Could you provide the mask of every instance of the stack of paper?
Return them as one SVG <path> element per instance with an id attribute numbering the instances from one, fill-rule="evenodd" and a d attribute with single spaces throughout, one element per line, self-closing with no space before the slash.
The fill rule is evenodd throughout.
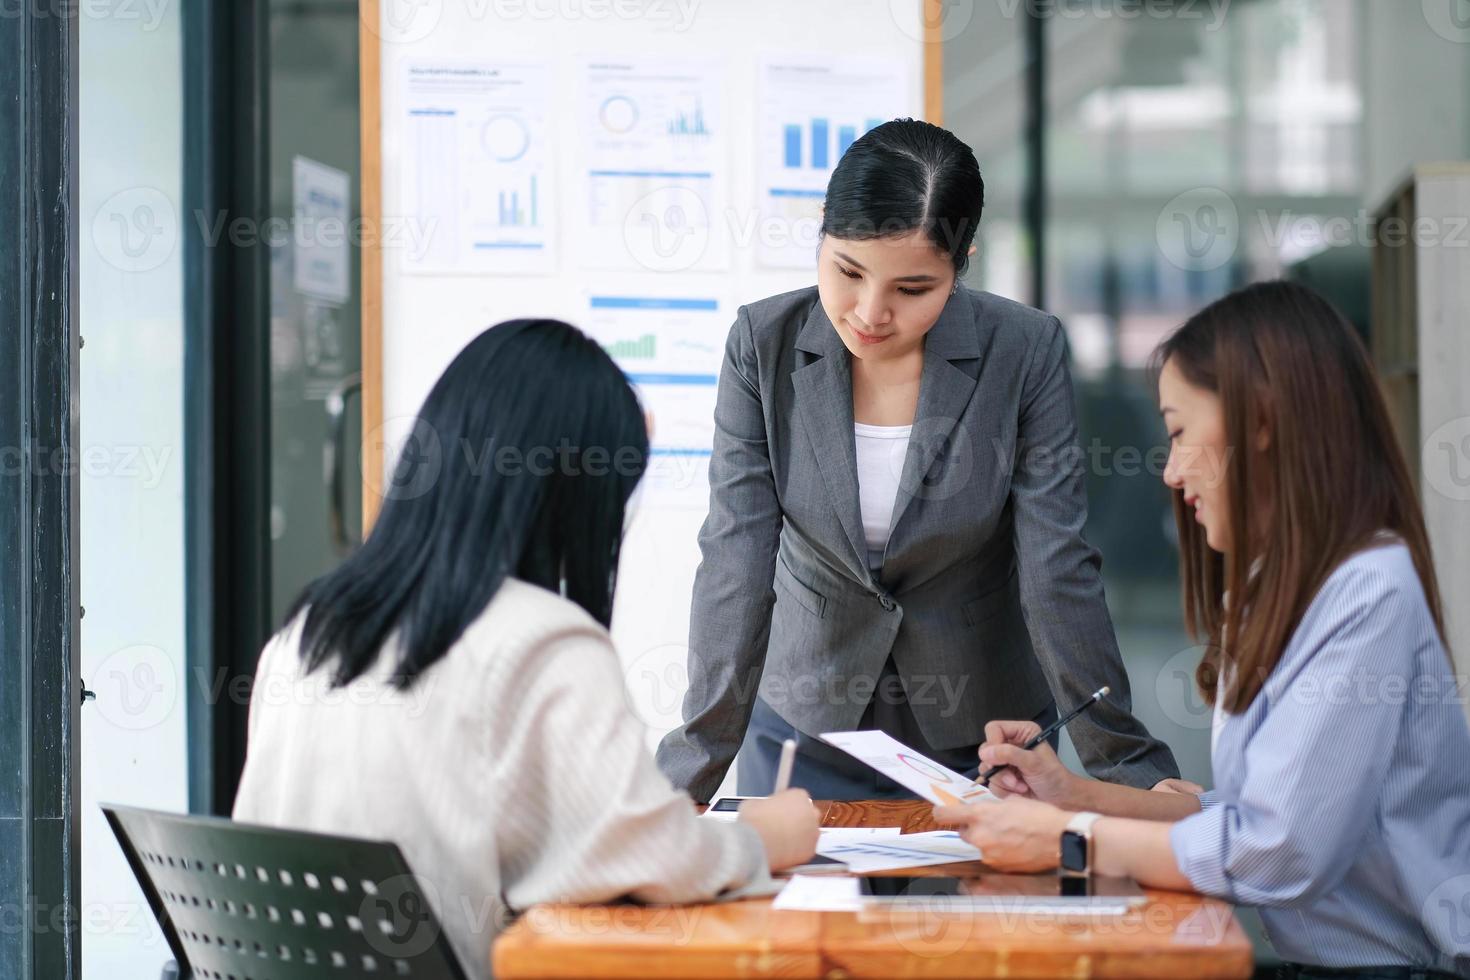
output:
<path id="1" fill-rule="evenodd" d="M 827 839 L 825 834 L 817 845 L 817 854 L 843 862 L 851 872 L 859 874 L 978 860 L 982 858 L 979 849 L 963 841 L 957 833 L 949 830 L 917 834 Z"/>

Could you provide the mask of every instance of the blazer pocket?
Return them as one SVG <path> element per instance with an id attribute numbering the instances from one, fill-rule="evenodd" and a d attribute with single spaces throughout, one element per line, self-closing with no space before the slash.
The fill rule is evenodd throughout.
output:
<path id="1" fill-rule="evenodd" d="M 774 582 L 808 611 L 818 618 L 824 618 L 826 600 L 824 596 L 797 580 L 783 561 L 778 558 Z"/>
<path id="2" fill-rule="evenodd" d="M 965 603 L 963 609 L 966 621 L 972 627 L 980 625 L 1005 610 L 1016 594 L 1016 574 L 1014 571 L 1003 585 L 979 597 Z"/>

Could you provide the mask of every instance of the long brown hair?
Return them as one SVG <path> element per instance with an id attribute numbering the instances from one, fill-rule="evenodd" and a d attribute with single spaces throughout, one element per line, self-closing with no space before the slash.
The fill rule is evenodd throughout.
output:
<path id="1" fill-rule="evenodd" d="M 1403 454 L 1394 437 L 1385 403 L 1363 343 L 1342 315 L 1324 298 L 1304 286 L 1278 281 L 1246 286 L 1203 309 L 1163 342 L 1151 359 L 1155 377 L 1167 361 L 1191 384 L 1217 394 L 1223 409 L 1227 455 L 1224 481 L 1231 548 L 1227 556 L 1211 550 L 1178 489 L 1172 493 L 1180 541 L 1184 618 L 1187 629 L 1208 644 L 1195 676 L 1205 700 L 1214 703 L 1222 658 L 1231 664 L 1222 695 L 1225 710 L 1239 714 L 1249 706 L 1276 665 L 1312 599 L 1334 569 L 1382 529 L 1396 533 L 1408 547 L 1441 640 L 1445 637 L 1440 598 L 1423 518 Z M 1256 433 L 1267 432 L 1267 445 L 1258 449 Z"/>

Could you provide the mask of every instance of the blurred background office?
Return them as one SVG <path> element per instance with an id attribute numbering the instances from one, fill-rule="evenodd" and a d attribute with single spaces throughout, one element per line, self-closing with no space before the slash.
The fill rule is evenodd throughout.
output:
<path id="1" fill-rule="evenodd" d="M 79 34 L 80 408 L 79 519 L 80 675 L 92 691 L 70 745 L 78 762 L 79 853 L 46 866 L 79 885 L 81 959 L 86 977 L 155 976 L 168 951 L 96 806 L 99 801 L 227 814 L 244 752 L 244 714 L 256 652 L 300 589 L 355 547 L 382 466 L 364 429 L 364 374 L 363 317 L 382 317 L 383 274 L 360 244 L 383 230 L 372 224 L 339 249 L 292 235 L 293 221 L 316 209 L 360 220 L 381 164 L 360 152 L 380 121 L 363 117 L 362 71 L 405 50 L 365 28 L 359 0 L 97 0 L 72 12 Z M 1314 284 L 1342 308 L 1374 346 L 1411 460 L 1441 461 L 1420 479 L 1452 617 L 1465 588 L 1470 499 L 1470 411 L 1445 396 L 1447 370 L 1470 388 L 1465 326 L 1470 197 L 1463 190 L 1470 153 L 1470 0 L 947 0 L 923 5 L 917 0 L 802 0 L 803 16 L 882 37 L 926 41 L 943 124 L 975 148 L 987 186 L 986 208 L 967 283 L 1056 313 L 1068 329 L 1091 507 L 1087 535 L 1101 551 L 1107 595 L 1133 685 L 1134 713 L 1173 748 L 1186 778 L 1209 783 L 1209 713 L 1192 689 L 1198 651 L 1181 627 L 1172 511 L 1160 478 L 1164 440 L 1144 366 L 1153 345 L 1196 309 L 1247 281 L 1282 276 Z M 642 603 L 614 625 L 652 744 L 677 708 L 698 509 L 681 508 L 660 518 L 688 547 L 646 537 L 656 501 L 630 536 L 628 561 L 665 570 L 675 584 L 625 578 Z M 45 721 L 5 683 L 0 748 L 19 751 Z M 1383 218 L 1433 218 L 1430 240 L 1385 242 Z M 694 17 L 765 17 L 762 4 L 707 0 L 689 7 Z M 775 25 L 749 24 L 778 50 L 803 50 L 803 36 Z M 768 291 L 721 298 L 719 341 L 738 304 Z M 0 929 L 0 962 L 20 962 L 19 938 Z M 544 3 L 548 31 L 582 7 Z M 368 384 L 366 411 L 385 425 L 381 393 Z M 1466 671 L 1466 623 L 1451 626 Z M 7 44 L 27 18 L 6 12 Z M 420 324 L 418 342 L 434 347 L 433 324 Z M 467 316 L 507 317 L 488 302 Z M 1429 320 L 1438 346 L 1419 350 Z"/>

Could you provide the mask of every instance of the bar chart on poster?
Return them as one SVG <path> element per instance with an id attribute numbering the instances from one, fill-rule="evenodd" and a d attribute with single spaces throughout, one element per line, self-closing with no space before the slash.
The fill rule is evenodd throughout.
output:
<path id="1" fill-rule="evenodd" d="M 420 274 L 518 275 L 550 273 L 554 268 L 555 192 L 549 181 L 548 69 L 546 65 L 487 62 L 408 63 L 403 72 L 406 148 L 403 174 L 405 203 L 412 208 L 420 227 L 428 230 L 423 250 L 408 257 L 405 271 Z"/>
<path id="2" fill-rule="evenodd" d="M 811 56 L 787 57 L 765 59 L 760 68 L 760 196 L 762 212 L 779 218 L 792 231 L 787 239 L 763 241 L 758 260 L 769 266 L 799 268 L 810 265 L 821 220 L 821 207 L 828 180 L 840 157 L 863 134 L 891 118 L 909 114 L 912 99 L 901 60 Z"/>

